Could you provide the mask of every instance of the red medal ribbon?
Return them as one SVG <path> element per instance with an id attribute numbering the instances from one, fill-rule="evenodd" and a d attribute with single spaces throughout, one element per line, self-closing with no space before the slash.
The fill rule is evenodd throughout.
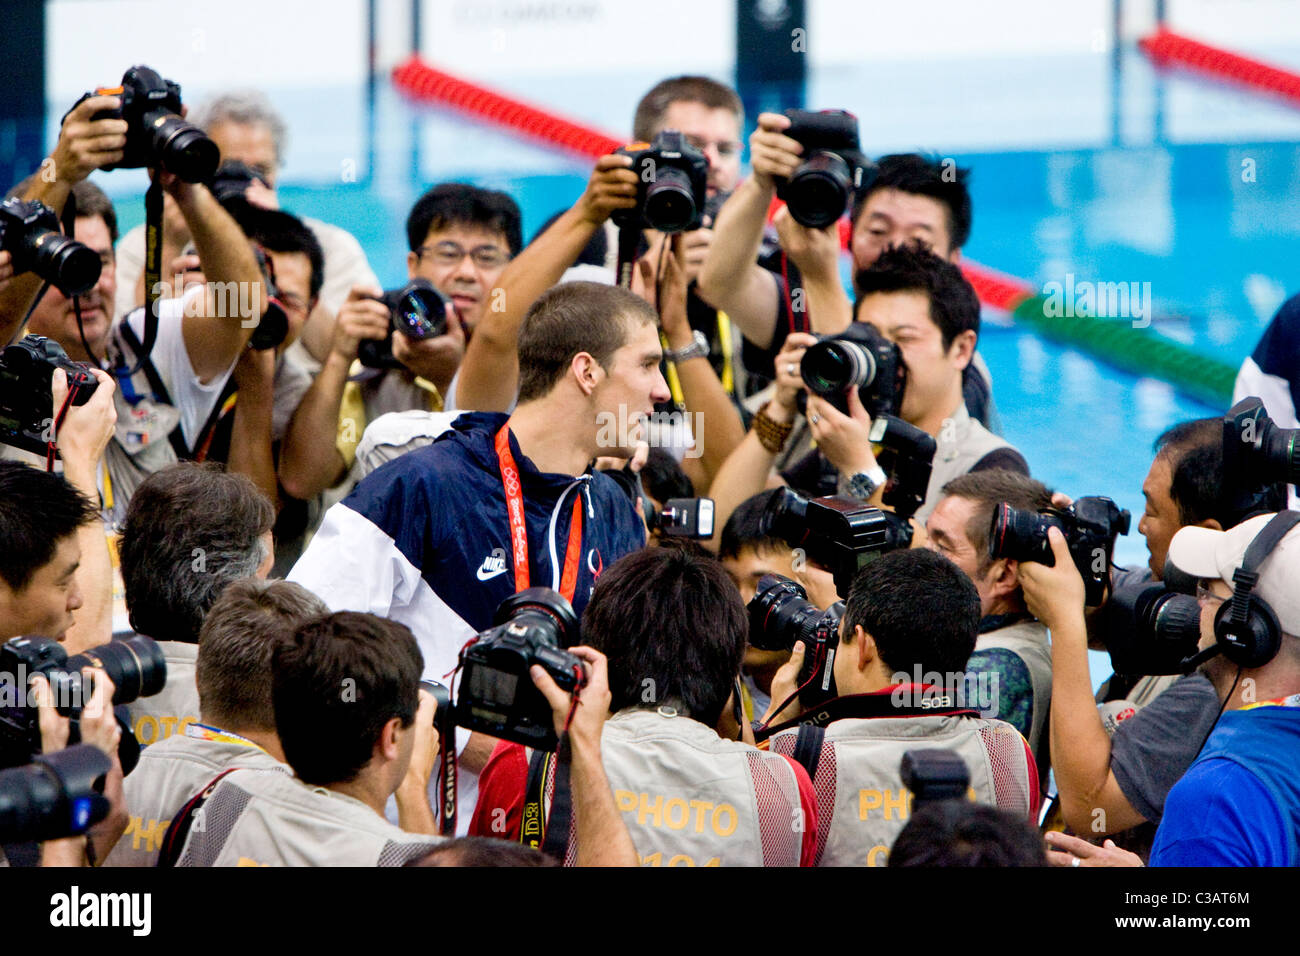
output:
<path id="1" fill-rule="evenodd" d="M 496 433 L 495 442 L 507 505 L 516 589 L 516 593 L 530 587 L 529 555 L 521 481 L 509 444 L 508 422 Z M 576 589 L 582 541 L 582 495 L 580 490 L 575 498 L 559 592 L 571 603 Z"/>

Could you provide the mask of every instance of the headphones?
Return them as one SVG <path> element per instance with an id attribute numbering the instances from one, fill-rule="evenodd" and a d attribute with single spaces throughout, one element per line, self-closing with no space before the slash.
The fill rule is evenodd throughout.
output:
<path id="1" fill-rule="evenodd" d="M 1259 568 L 1286 534 L 1300 522 L 1300 511 L 1283 511 L 1274 516 L 1254 538 L 1244 554 L 1241 566 L 1233 571 L 1234 593 L 1219 609 L 1214 620 L 1215 649 L 1240 668 L 1251 669 L 1265 666 L 1276 656 L 1281 646 L 1282 631 L 1277 615 L 1267 602 L 1252 593 L 1259 576 Z"/>

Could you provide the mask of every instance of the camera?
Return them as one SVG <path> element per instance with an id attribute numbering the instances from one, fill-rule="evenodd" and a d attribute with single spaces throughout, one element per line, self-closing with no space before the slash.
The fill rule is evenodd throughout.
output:
<path id="1" fill-rule="evenodd" d="M 204 132 L 181 117 L 182 106 L 180 86 L 140 64 L 125 71 L 120 87 L 99 89 L 83 94 L 78 103 L 94 95 L 119 96 L 121 103 L 119 109 L 98 111 L 91 119 L 119 118 L 128 123 L 123 160 L 102 168 L 106 170 L 122 168 L 157 168 L 176 175 L 185 182 L 194 183 L 207 181 L 218 167 L 219 148 Z"/>
<path id="2" fill-rule="evenodd" d="M 700 150 L 691 145 L 679 130 L 662 130 L 650 144 L 639 142 L 628 144 L 615 152 L 631 157 L 638 180 L 637 205 L 633 208 L 616 211 L 611 217 L 617 226 L 640 225 L 666 233 L 688 231 L 700 228 L 706 207 L 708 160 Z"/>
<path id="3" fill-rule="evenodd" d="M 1200 606 L 1195 596 L 1174 591 L 1158 583 L 1148 585 L 1135 593 L 1117 591 L 1110 601 L 1132 602 L 1133 627 L 1112 629 L 1106 636 L 1106 645 L 1115 673 L 1127 676 L 1175 674 L 1188 672 L 1191 658 L 1196 654 L 1200 635 Z"/>
<path id="4" fill-rule="evenodd" d="M 76 724 L 93 689 L 84 680 L 81 667 L 101 666 L 115 687 L 113 705 L 126 704 L 161 691 L 166 681 L 166 664 L 161 650 L 155 641 L 147 637 L 136 636 L 95 647 L 79 655 L 68 657 L 62 645 L 53 640 L 39 637 L 18 637 L 0 645 L 0 766 L 14 766 L 26 762 L 41 749 L 38 709 L 28 704 L 29 679 L 39 674 L 49 681 L 56 712 L 74 721 L 73 731 L 79 741 Z"/>
<path id="5" fill-rule="evenodd" d="M 57 368 L 65 371 L 73 405 L 84 405 L 93 394 L 98 384 L 89 364 L 71 361 L 58 342 L 36 335 L 29 335 L 0 351 L 0 442 L 44 457 L 53 438 L 54 412 L 51 391 L 52 375 Z"/>
<path id="6" fill-rule="evenodd" d="M 947 800 L 963 800 L 967 798 L 970 785 L 970 772 L 962 757 L 954 751 L 943 749 L 906 750 L 900 763 L 900 773 L 903 784 L 913 793 L 912 812 L 926 804 Z"/>
<path id="7" fill-rule="evenodd" d="M 103 794 L 105 779 L 112 766 L 109 758 L 93 745 L 79 744 L 49 755 L 38 756 L 30 764 L 0 771 L 0 843 L 18 843 L 51 840 L 80 834 L 107 816 L 111 804 Z"/>
<path id="8" fill-rule="evenodd" d="M 418 277 L 402 289 L 385 291 L 380 299 L 390 310 L 391 330 L 400 331 L 410 339 L 421 340 L 443 335 L 447 332 L 446 301 L 430 281 Z M 403 364 L 393 356 L 391 333 L 383 340 L 366 339 L 359 342 L 358 357 L 363 365 L 372 368 L 404 368 Z"/>
<path id="9" fill-rule="evenodd" d="M 532 587 L 506 598 L 495 611 L 494 626 L 478 635 L 462 652 L 459 661 L 463 670 L 454 714 L 457 725 L 540 750 L 554 751 L 558 743 L 548 702 L 531 680 L 529 669 L 533 663 L 541 666 L 563 690 L 572 692 L 586 679 L 582 661 L 562 648 L 576 644 L 579 631 L 578 620 L 568 600 L 550 588 Z"/>
<path id="10" fill-rule="evenodd" d="M 1231 407 L 1223 419 L 1223 449 L 1222 496 L 1234 525 L 1252 516 L 1284 510 L 1287 502 L 1287 485 L 1300 483 L 1300 429 L 1279 428 L 1267 414 L 1261 398 L 1251 396 L 1243 399 Z"/>
<path id="11" fill-rule="evenodd" d="M 784 112 L 791 122 L 783 134 L 801 143 L 804 149 L 803 161 L 788 180 L 777 181 L 777 196 L 785 201 L 791 216 L 805 227 L 822 228 L 834 224 L 848 211 L 856 191 L 862 187 L 864 175 L 870 165 L 860 150 L 857 118 L 853 114 L 840 110 L 812 111 L 793 109 Z"/>
<path id="12" fill-rule="evenodd" d="M 883 447 L 878 461 L 889 476 L 882 494 L 882 502 L 891 507 L 896 519 L 908 519 L 917 512 L 925 500 L 932 472 L 933 460 L 937 446 L 934 438 L 922 430 L 892 415 L 882 415 L 873 419 L 868 439 Z M 905 532 L 909 547 L 911 540 L 911 526 L 905 520 L 899 531 Z"/>
<path id="13" fill-rule="evenodd" d="M 873 419 L 883 415 L 897 415 L 900 409 L 906 378 L 906 368 L 899 349 L 882 336 L 870 323 L 853 321 L 844 332 L 822 338 L 806 350 L 800 364 L 801 377 L 810 390 L 847 415 L 847 391 L 856 387 L 863 405 Z M 801 412 L 806 406 L 806 396 L 800 392 L 799 401 Z"/>
<path id="14" fill-rule="evenodd" d="M 989 536 L 989 555 L 991 559 L 1008 558 L 1020 561 L 1032 561 L 1049 567 L 1054 565 L 1054 556 L 1048 536 L 1048 529 L 1055 526 L 1064 534 L 1071 556 L 1085 583 L 1085 604 L 1095 607 L 1102 603 L 1110 578 L 1111 562 L 1115 540 L 1119 534 L 1128 534 L 1131 518 L 1130 513 L 1117 507 L 1109 497 L 1080 497 L 1067 510 L 1049 509 L 1040 513 L 1015 509 L 1004 502 L 994 509 Z"/>
<path id="15" fill-rule="evenodd" d="M 654 511 L 652 506 L 646 523 L 649 530 L 662 536 L 706 540 L 713 537 L 715 512 L 713 498 L 694 497 L 667 499 L 662 511 Z"/>
<path id="16" fill-rule="evenodd" d="M 754 596 L 747 606 L 749 618 L 749 644 L 757 649 L 773 651 L 790 651 L 797 640 L 805 645 L 804 660 L 797 681 L 801 706 L 807 710 L 839 695 L 833 676 L 833 663 L 839 640 L 839 625 L 844 612 L 844 602 L 837 602 L 824 611 L 808 600 L 805 589 L 793 580 L 769 573 L 761 578 Z"/>
<path id="17" fill-rule="evenodd" d="M 229 160 L 222 163 L 213 174 L 208 184 L 209 191 L 223 205 L 229 202 L 247 202 L 245 195 L 247 189 L 255 182 L 267 185 L 263 176 L 241 161 Z"/>
<path id="18" fill-rule="evenodd" d="M 760 520 L 761 533 L 785 540 L 790 547 L 803 550 L 809 559 L 831 571 L 839 594 L 846 597 L 853 577 L 859 569 L 886 551 L 910 546 L 912 531 L 906 520 L 847 496 L 828 496 L 808 499 L 785 486 L 772 496 Z"/>
<path id="19" fill-rule="evenodd" d="M 102 268 L 100 256 L 84 244 L 62 234 L 59 219 L 52 209 L 40 202 L 11 198 L 0 204 L 0 251 L 10 251 L 14 275 L 31 272 L 60 290 L 66 296 L 71 297 L 85 294 L 98 282 Z"/>

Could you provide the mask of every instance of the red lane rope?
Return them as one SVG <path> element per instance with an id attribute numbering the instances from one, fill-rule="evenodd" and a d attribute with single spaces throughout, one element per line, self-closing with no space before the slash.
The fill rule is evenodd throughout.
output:
<path id="1" fill-rule="evenodd" d="M 1260 61 L 1205 44 L 1172 31 L 1161 29 L 1155 34 L 1140 40 L 1138 45 L 1156 64 L 1181 66 L 1206 76 L 1235 83 L 1251 89 L 1281 96 L 1296 104 L 1300 104 L 1300 75 Z"/>
<path id="2" fill-rule="evenodd" d="M 542 142 L 594 158 L 602 156 L 623 145 L 623 141 L 530 104 L 434 68 L 418 57 L 413 57 L 394 68 L 393 81 L 397 88 L 410 97 L 448 107 L 472 117 L 490 122 Z M 1010 311 L 1036 291 L 1028 283 L 963 259 L 960 265 L 983 303 Z M 839 224 L 841 247 L 848 248 L 851 236 L 851 225 L 846 217 Z M 774 199 L 768 214 L 769 221 L 784 202 Z"/>
<path id="3" fill-rule="evenodd" d="M 525 102 L 438 70 L 416 56 L 394 68 L 393 83 L 402 91 L 413 98 L 436 102 L 479 119 L 485 119 L 529 137 L 594 158 L 602 157 L 625 143 L 598 130 L 558 116 Z"/>

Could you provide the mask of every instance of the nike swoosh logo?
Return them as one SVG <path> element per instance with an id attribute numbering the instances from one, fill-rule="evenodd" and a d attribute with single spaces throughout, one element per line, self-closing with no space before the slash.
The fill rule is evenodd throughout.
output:
<path id="1" fill-rule="evenodd" d="M 486 571 L 481 566 L 476 572 L 477 578 L 481 581 L 486 581 L 499 575 L 505 573 L 505 569 L 501 568 L 484 572 Z"/>

